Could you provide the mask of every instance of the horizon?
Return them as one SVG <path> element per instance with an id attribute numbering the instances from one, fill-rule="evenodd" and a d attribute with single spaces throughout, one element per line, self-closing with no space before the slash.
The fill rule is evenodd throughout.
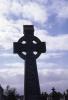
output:
<path id="1" fill-rule="evenodd" d="M 14 87 L 23 92 L 24 90 L 24 60 L 21 59 L 17 54 L 13 54 L 13 42 L 17 42 L 19 38 L 23 36 L 23 25 L 34 25 L 35 34 L 41 41 L 46 42 L 46 53 L 41 54 L 41 55 L 37 60 L 37 65 L 39 78 L 40 86 L 41 91 L 45 92 L 43 91 L 49 92 L 49 90 L 53 87 L 55 87 L 57 91 L 61 91 L 61 92 L 65 91 L 68 87 L 68 47 L 67 42 L 68 44 L 68 5 L 68 1 L 66 0 L 44 0 L 34 0 L 36 1 L 28 0 L 6 0 L 0 0 L 0 83 L 4 88 L 8 85 L 11 85 L 9 86 Z"/>

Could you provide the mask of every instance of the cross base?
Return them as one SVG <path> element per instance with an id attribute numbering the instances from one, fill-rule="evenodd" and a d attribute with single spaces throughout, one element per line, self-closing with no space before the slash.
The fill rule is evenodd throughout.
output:
<path id="1" fill-rule="evenodd" d="M 30 95 L 26 97 L 24 97 L 24 100 L 41 100 L 41 95 Z"/>

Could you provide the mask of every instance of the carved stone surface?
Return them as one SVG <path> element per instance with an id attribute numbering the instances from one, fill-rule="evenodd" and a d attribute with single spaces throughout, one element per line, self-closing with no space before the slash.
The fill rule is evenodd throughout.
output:
<path id="1" fill-rule="evenodd" d="M 14 42 L 14 53 L 17 53 L 21 58 L 25 60 L 25 71 L 24 86 L 24 99 L 27 100 L 39 100 L 40 98 L 40 89 L 38 75 L 37 69 L 36 60 L 40 55 L 40 54 L 45 52 L 46 51 L 46 47 L 44 42 L 42 42 L 35 36 L 34 35 L 34 26 L 32 25 L 24 25 L 24 36 L 17 41 L 19 42 Z"/>

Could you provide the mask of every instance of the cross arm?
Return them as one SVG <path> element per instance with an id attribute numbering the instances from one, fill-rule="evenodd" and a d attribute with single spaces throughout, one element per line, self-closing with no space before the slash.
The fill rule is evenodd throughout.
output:
<path id="1" fill-rule="evenodd" d="M 14 42 L 13 46 L 14 48 L 13 52 L 16 53 L 22 52 L 22 50 L 25 51 L 25 45 L 23 44 L 22 46 L 22 43 Z"/>
<path id="2" fill-rule="evenodd" d="M 29 48 L 29 46 L 27 44 L 23 44 L 18 42 L 14 42 L 13 46 L 14 48 L 13 52 L 16 53 L 18 53 L 24 51 L 28 52 Z M 46 46 L 44 42 L 40 42 L 42 43 L 34 44 L 33 44 L 30 46 L 30 51 L 37 51 L 41 53 L 47 52 L 46 51 Z"/>
<path id="3" fill-rule="evenodd" d="M 47 52 L 46 51 L 46 46 L 45 42 L 40 42 L 42 43 L 38 43 L 35 48 L 35 50 L 41 53 Z"/>

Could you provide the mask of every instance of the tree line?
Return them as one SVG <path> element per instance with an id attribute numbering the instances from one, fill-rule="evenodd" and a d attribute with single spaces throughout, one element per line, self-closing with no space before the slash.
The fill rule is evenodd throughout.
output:
<path id="1" fill-rule="evenodd" d="M 23 97 L 24 99 L 24 95 L 22 95 L 18 94 L 15 88 L 10 88 L 9 84 L 6 88 L 7 89 L 3 89 L 1 85 L 0 86 L 0 100 L 24 100 Z M 40 100 L 68 100 L 68 88 L 66 91 L 62 93 L 61 92 L 57 92 L 55 88 L 53 87 L 51 92 L 50 93 L 44 92 L 43 91 L 40 95 Z"/>

